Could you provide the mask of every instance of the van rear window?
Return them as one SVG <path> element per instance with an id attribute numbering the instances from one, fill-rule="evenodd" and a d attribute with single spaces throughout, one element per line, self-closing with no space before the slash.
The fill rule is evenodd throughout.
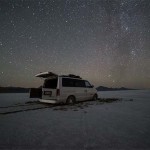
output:
<path id="1" fill-rule="evenodd" d="M 57 78 L 53 79 L 49 79 L 45 80 L 43 87 L 46 88 L 56 89 L 57 85 Z"/>
<path id="2" fill-rule="evenodd" d="M 62 78 L 62 86 L 67 87 L 85 87 L 85 81 L 83 80 L 72 79 L 66 78 Z"/>

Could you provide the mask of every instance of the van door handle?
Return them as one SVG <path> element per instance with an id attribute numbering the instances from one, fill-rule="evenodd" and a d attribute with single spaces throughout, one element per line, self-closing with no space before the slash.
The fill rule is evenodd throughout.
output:
<path id="1" fill-rule="evenodd" d="M 87 90 L 83 90 L 86 92 L 87 92 Z"/>

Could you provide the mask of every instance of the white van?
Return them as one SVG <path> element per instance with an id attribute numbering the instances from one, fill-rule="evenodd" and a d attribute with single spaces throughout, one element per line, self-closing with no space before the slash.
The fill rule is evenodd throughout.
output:
<path id="1" fill-rule="evenodd" d="M 93 85 L 92 85 L 86 80 L 81 79 L 81 77 L 75 75 L 69 74 L 71 75 L 58 75 L 54 73 L 50 72 L 42 72 L 44 73 L 37 74 L 36 77 L 39 77 L 44 79 L 44 83 L 41 89 L 40 88 L 36 89 L 35 88 L 30 90 L 30 98 L 40 97 L 39 101 L 41 102 L 48 103 L 74 103 L 78 101 L 91 100 L 91 99 L 96 100 L 97 98 L 97 91 L 94 87 Z"/>

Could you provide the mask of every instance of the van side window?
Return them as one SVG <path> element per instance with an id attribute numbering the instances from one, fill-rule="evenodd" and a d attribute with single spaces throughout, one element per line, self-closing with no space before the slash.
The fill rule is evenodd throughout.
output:
<path id="1" fill-rule="evenodd" d="M 82 80 L 72 79 L 66 78 L 62 78 L 62 86 L 67 87 L 85 87 L 85 82 Z"/>
<path id="2" fill-rule="evenodd" d="M 82 80 L 76 80 L 75 78 L 75 87 L 85 87 L 85 82 Z"/>
<path id="3" fill-rule="evenodd" d="M 90 83 L 87 81 L 85 81 L 85 84 L 87 88 L 91 88 L 92 87 Z"/>
<path id="4" fill-rule="evenodd" d="M 72 79 L 66 78 L 62 78 L 62 86 L 67 87 L 74 87 L 74 83 Z"/>

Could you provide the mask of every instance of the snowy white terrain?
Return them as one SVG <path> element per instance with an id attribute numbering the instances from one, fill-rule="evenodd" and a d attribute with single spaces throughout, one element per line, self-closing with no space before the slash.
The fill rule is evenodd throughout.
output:
<path id="1" fill-rule="evenodd" d="M 53 107 L 49 105 L 45 105 L 36 103 L 25 103 L 33 99 L 28 98 L 30 94 L 0 94 L 0 149 L 69 149 L 150 149 L 150 91 L 146 90 L 139 90 L 135 91 L 127 91 L 99 92 L 99 98 L 122 98 L 122 100 L 117 101 L 109 103 L 102 102 L 98 101 L 92 101 L 80 103 L 73 106 L 57 106 Z M 38 99 L 33 100 L 35 101 Z"/>

